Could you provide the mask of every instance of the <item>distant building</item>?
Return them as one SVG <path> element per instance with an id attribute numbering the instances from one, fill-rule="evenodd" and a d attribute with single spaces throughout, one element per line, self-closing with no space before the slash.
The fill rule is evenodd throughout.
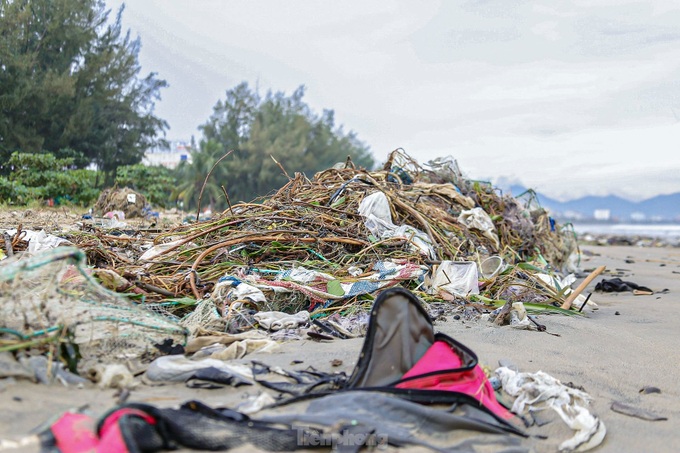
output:
<path id="1" fill-rule="evenodd" d="M 582 220 L 586 217 L 583 214 L 577 211 L 571 210 L 566 210 L 562 215 L 565 219 L 572 220 Z"/>
<path id="2" fill-rule="evenodd" d="M 647 217 L 644 213 L 640 212 L 634 212 L 630 214 L 630 218 L 632 221 L 639 222 L 643 222 L 645 221 Z"/>
<path id="3" fill-rule="evenodd" d="M 191 157 L 193 150 L 190 143 L 188 141 L 177 140 L 169 142 L 168 147 L 159 147 L 148 149 L 142 161 L 143 165 L 160 165 L 171 169 L 177 167 L 181 161 L 186 161 L 191 162 Z"/>
<path id="4" fill-rule="evenodd" d="M 593 215 L 594 219 L 600 221 L 607 221 L 611 219 L 611 211 L 608 209 L 598 209 L 594 210 Z"/>

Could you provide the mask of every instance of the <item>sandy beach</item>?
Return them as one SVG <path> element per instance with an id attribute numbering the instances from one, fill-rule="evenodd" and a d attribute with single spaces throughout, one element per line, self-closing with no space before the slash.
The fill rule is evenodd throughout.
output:
<path id="1" fill-rule="evenodd" d="M 672 452 L 680 449 L 680 433 L 676 427 L 680 415 L 680 391 L 676 375 L 680 361 L 680 349 L 677 344 L 680 319 L 677 296 L 680 292 L 680 249 L 612 246 L 583 246 L 580 268 L 585 272 L 603 264 L 608 269 L 587 287 L 586 292 L 593 292 L 597 281 L 615 276 L 651 288 L 656 294 L 637 296 L 629 292 L 615 293 L 594 292 L 591 298 L 600 308 L 595 311 L 586 309 L 586 316 L 542 315 L 537 319 L 548 328 L 545 332 L 516 330 L 508 326 L 496 327 L 488 323 L 457 320 L 450 316 L 435 323 L 435 328 L 455 338 L 475 351 L 482 365 L 491 370 L 497 368 L 500 360 L 511 361 L 522 372 L 543 371 L 566 383 L 583 388 L 594 399 L 590 408 L 607 426 L 606 440 L 593 451 L 610 452 Z M 85 406 L 92 415 L 100 415 L 116 405 L 116 391 L 94 388 L 66 388 L 58 385 L 45 386 L 19 381 L 15 383 L 0 383 L 0 439 L 16 439 L 69 409 Z M 352 371 L 363 342 L 362 338 L 324 342 L 308 340 L 285 342 L 273 353 L 255 353 L 245 357 L 242 362 L 256 360 L 290 369 L 303 369 L 311 365 L 323 371 Z M 182 385 L 156 386 L 139 385 L 130 393 L 129 402 L 143 402 L 160 406 L 173 406 L 189 400 L 199 400 L 211 406 L 232 406 L 266 389 L 256 386 L 211 390 L 190 389 Z M 521 442 L 538 453 L 556 451 L 559 443 L 571 436 L 571 431 L 556 417 L 551 423 L 528 431 L 533 436 Z M 649 421 L 615 412 L 610 408 L 615 401 L 652 412 L 668 420 Z M 639 391 L 646 386 L 657 387 L 661 392 L 645 394 Z M 37 450 L 36 445 L 20 449 L 26 451 Z"/>

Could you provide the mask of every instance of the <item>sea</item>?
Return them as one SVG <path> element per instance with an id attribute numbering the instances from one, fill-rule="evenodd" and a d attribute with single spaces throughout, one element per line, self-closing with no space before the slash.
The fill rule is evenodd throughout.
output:
<path id="1" fill-rule="evenodd" d="M 663 239 L 676 240 L 680 239 L 680 223 L 666 223 L 668 224 L 652 223 L 648 224 L 642 223 L 577 223 L 573 223 L 574 229 L 579 235 L 588 233 L 595 235 L 637 236 L 648 237 Z"/>

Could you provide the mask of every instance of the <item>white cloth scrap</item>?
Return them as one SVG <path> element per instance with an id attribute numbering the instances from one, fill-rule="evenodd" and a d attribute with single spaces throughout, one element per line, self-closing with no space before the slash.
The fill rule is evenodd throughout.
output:
<path id="1" fill-rule="evenodd" d="M 266 302 L 266 298 L 262 290 L 252 285 L 246 283 L 234 277 L 227 275 L 225 277 L 221 278 L 215 286 L 211 295 L 211 298 L 221 303 L 237 301 L 250 300 L 257 303 L 262 303 Z"/>
<path id="2" fill-rule="evenodd" d="M 261 312 L 256 313 L 254 317 L 263 328 L 274 331 L 284 329 L 296 328 L 300 325 L 308 323 L 310 318 L 309 312 L 304 310 L 294 314 L 289 314 L 282 312 L 275 311 Z"/>
<path id="3" fill-rule="evenodd" d="M 575 431 L 574 436 L 559 444 L 559 450 L 567 452 L 573 451 L 584 452 L 596 447 L 602 442 L 606 434 L 606 428 L 603 422 L 585 407 L 592 401 L 590 395 L 583 391 L 566 386 L 557 379 L 542 371 L 534 373 L 520 373 L 506 367 L 500 367 L 494 371 L 501 381 L 503 390 L 510 395 L 516 397 L 511 410 L 518 414 L 522 414 L 527 406 L 540 409 L 546 406 L 554 410 L 571 429 Z"/>

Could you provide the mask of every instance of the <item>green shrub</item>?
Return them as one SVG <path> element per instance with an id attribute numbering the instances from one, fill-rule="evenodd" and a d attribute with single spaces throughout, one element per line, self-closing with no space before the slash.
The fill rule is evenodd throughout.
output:
<path id="1" fill-rule="evenodd" d="M 31 190 L 22 184 L 8 179 L 4 177 L 0 177 L 0 203 L 11 205 L 23 205 L 32 199 L 35 194 L 35 190 Z"/>
<path id="2" fill-rule="evenodd" d="M 24 205 L 32 201 L 51 199 L 63 203 L 76 203 L 82 205 L 92 204 L 98 196 L 99 192 L 95 187 L 96 179 L 96 171 L 81 169 L 70 169 L 73 164 L 73 158 L 58 159 L 51 154 L 35 154 L 14 152 L 8 162 L 13 170 L 8 178 L 0 178 L 0 202 L 7 200 L 9 204 Z"/>

